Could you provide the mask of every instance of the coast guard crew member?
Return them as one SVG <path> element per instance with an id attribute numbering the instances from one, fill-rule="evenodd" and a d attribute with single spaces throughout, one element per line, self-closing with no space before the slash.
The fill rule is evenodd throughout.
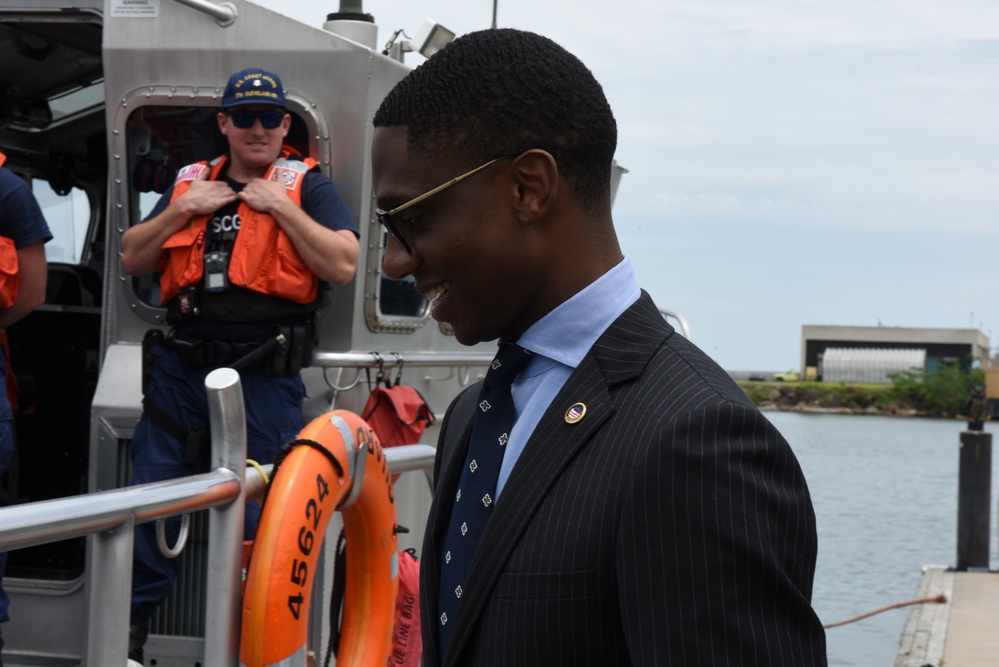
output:
<path id="1" fill-rule="evenodd" d="M 324 283 L 343 285 L 353 278 L 359 252 L 357 229 L 335 185 L 317 169 L 315 162 L 282 145 L 291 125 L 279 76 L 259 68 L 250 68 L 231 75 L 223 95 L 217 126 L 229 141 L 229 153 L 209 162 L 185 166 L 144 223 L 129 228 L 122 238 L 122 266 L 131 275 L 159 272 L 161 297 L 173 327 L 165 337 L 155 330 L 148 334 L 144 348 L 144 412 L 132 442 L 133 484 L 156 481 L 205 471 L 207 464 L 208 409 L 203 380 L 214 368 L 236 365 L 265 346 L 273 349 L 253 364 L 240 370 L 247 417 L 248 457 L 263 464 L 271 461 L 279 446 L 301 430 L 304 389 L 298 370 L 310 362 L 314 341 L 315 315 L 327 294 Z M 176 578 L 176 564 L 159 552 L 152 522 L 136 528 L 129 658 L 142 663 L 151 614 L 171 589 Z M 246 537 L 253 538 L 259 518 L 259 506 L 247 503 Z M 179 520 L 168 521 L 168 540 L 176 537 Z M 286 344 L 276 345 L 278 333 L 285 335 Z"/>
<path id="2" fill-rule="evenodd" d="M 44 245 L 52 236 L 38 204 L 28 185 L 20 178 L 4 166 L 7 157 L 0 151 L 0 335 L 4 337 L 3 345 L 6 351 L 6 328 L 20 320 L 44 302 L 47 282 L 47 266 Z M 6 391 L 0 391 L 0 476 L 6 472 L 14 453 L 13 415 Z M 9 620 L 8 607 L 9 599 L 0 582 L 0 623 Z M 0 356 L 0 378 L 6 377 L 8 361 L 5 354 Z M 0 579 L 2 579 L 7 563 L 7 552 L 0 554 Z M 0 634 L 0 651 L 4 645 Z M 0 656 L 0 667 L 4 664 Z"/>

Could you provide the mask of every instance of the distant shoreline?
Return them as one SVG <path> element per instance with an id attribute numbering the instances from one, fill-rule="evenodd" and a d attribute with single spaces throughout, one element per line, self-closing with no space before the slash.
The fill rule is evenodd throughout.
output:
<path id="1" fill-rule="evenodd" d="M 814 414 L 833 414 L 911 417 L 928 416 L 923 412 L 909 408 L 890 408 L 886 409 L 873 405 L 862 408 L 856 407 L 827 407 L 811 405 L 803 405 L 779 406 L 773 403 L 764 403 L 757 406 L 762 412 L 794 412 Z"/>
<path id="2" fill-rule="evenodd" d="M 915 417 L 931 415 L 912 406 L 900 403 L 892 392 L 892 385 L 802 382 L 737 381 L 740 386 L 761 411 L 777 411 L 822 414 L 863 414 L 883 416 Z"/>

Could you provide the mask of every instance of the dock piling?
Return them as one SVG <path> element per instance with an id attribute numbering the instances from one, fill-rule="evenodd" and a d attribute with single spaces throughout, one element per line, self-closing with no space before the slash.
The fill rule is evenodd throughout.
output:
<path id="1" fill-rule="evenodd" d="M 956 571 L 966 571 L 970 568 L 982 568 L 988 570 L 989 564 L 992 433 L 968 430 L 960 434 L 958 505 L 957 549 Z"/>

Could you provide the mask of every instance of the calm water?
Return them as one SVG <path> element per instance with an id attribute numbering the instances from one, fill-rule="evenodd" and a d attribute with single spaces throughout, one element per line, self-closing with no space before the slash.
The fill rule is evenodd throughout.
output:
<path id="1" fill-rule="evenodd" d="M 813 498 L 819 531 L 819 549 L 813 604 L 823 623 L 837 622 L 897 602 L 915 599 L 923 564 L 955 565 L 956 557 L 957 483 L 959 434 L 967 425 L 962 421 L 842 415 L 820 415 L 769 412 L 767 416 L 790 442 L 805 472 Z M 857 667 L 892 667 L 897 644 L 911 607 L 905 607 L 827 631 L 829 665 Z M 997 559 L 995 517 L 999 439 L 994 436 L 990 567 L 995 568 Z M 987 423 L 987 430 L 995 434 L 997 424 Z"/>

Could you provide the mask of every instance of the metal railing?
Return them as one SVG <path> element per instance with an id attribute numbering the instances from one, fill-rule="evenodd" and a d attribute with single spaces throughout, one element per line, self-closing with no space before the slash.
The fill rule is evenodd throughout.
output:
<path id="1" fill-rule="evenodd" d="M 212 450 L 211 472 L 177 479 L 16 506 L 0 509 L 0 551 L 32 546 L 93 533 L 87 564 L 92 573 L 88 595 L 88 639 L 85 651 L 87 666 L 126 665 L 131 591 L 132 556 L 136 524 L 209 508 L 209 527 L 204 664 L 223 667 L 237 667 L 241 611 L 241 580 L 244 501 L 260 497 L 266 484 L 257 469 L 246 468 L 246 427 L 243 397 L 238 372 L 224 367 L 209 374 L 205 382 L 210 414 Z M 436 449 L 428 445 L 409 445 L 385 451 L 391 473 L 423 470 L 429 479 Z"/>
<path id="2" fill-rule="evenodd" d="M 487 366 L 493 359 L 495 352 L 484 353 L 390 352 L 381 353 L 375 352 L 320 352 L 313 353 L 313 364 L 318 367 L 373 369 L 401 366 L 410 367 L 442 367 Z"/>
<path id="3" fill-rule="evenodd" d="M 233 24 L 238 16 L 238 10 L 231 2 L 223 2 L 217 5 L 206 0 L 175 0 L 180 4 L 185 5 L 210 16 L 214 18 L 220 27 L 228 27 Z"/>
<path id="4" fill-rule="evenodd" d="M 690 328 L 685 318 L 680 314 L 674 311 L 663 308 L 658 309 L 665 319 L 672 318 L 676 320 L 683 336 L 688 340 L 692 340 Z"/>

